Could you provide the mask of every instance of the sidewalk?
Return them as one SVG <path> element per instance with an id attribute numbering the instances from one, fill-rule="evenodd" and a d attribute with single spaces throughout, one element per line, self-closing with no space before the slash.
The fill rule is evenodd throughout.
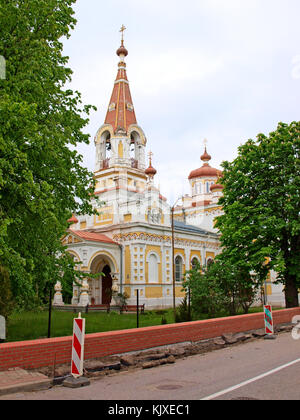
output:
<path id="1" fill-rule="evenodd" d="M 51 386 L 51 379 L 44 375 L 40 373 L 27 371 L 23 369 L 19 368 L 13 368 L 6 371 L 0 371 L 0 396 L 11 394 L 19 392 L 34 391 L 38 390 L 47 389 Z"/>

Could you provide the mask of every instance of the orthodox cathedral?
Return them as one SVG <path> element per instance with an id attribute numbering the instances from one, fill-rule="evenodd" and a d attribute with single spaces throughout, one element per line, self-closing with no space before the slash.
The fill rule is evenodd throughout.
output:
<path id="1" fill-rule="evenodd" d="M 79 264 L 79 270 L 88 273 L 103 273 L 98 277 L 94 277 L 78 286 L 74 283 L 72 305 L 98 306 L 113 303 L 115 293 L 127 293 L 127 305 L 135 305 L 138 290 L 140 304 L 144 304 L 147 309 L 172 307 L 173 303 L 179 304 L 184 296 L 182 289 L 183 274 L 197 262 L 206 266 L 220 251 L 219 235 L 214 226 L 214 219 L 223 212 L 218 202 L 223 190 L 220 179 L 223 173 L 210 165 L 211 158 L 205 146 L 201 159 L 201 166 L 187 174 L 190 185 L 190 194 L 182 197 L 179 205 L 172 208 L 155 184 L 156 170 L 153 165 L 151 152 L 146 156 L 147 139 L 143 130 L 138 124 L 126 72 L 126 58 L 128 54 L 122 35 L 121 47 L 116 51 L 119 58 L 117 74 L 113 87 L 104 123 L 98 130 L 95 137 L 96 150 L 94 176 L 96 181 L 95 193 L 99 200 L 92 203 L 98 214 L 90 216 L 74 216 L 69 220 L 70 226 L 63 240 L 69 252 Z M 62 304 L 62 300 L 59 286 L 57 286 L 54 304 Z M 271 274 L 267 290 L 272 294 Z"/>

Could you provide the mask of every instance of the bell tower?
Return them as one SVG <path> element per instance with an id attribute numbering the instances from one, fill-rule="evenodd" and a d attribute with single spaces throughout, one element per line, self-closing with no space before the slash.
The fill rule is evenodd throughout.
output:
<path id="1" fill-rule="evenodd" d="M 125 59 L 128 55 L 128 52 L 124 45 L 124 32 L 126 28 L 122 25 L 120 32 L 122 33 L 121 46 L 116 52 L 119 59 L 117 75 L 114 84 L 104 123 L 98 131 L 95 137 L 96 152 L 95 173 L 96 178 L 101 177 L 109 170 L 114 171 L 116 176 L 118 172 L 126 170 L 135 173 L 146 180 L 145 171 L 145 158 L 146 138 L 142 129 L 138 126 L 126 71 L 126 66 Z"/>

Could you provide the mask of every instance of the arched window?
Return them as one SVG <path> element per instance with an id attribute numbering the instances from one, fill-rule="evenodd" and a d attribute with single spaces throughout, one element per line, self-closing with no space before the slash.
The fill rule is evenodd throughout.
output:
<path id="1" fill-rule="evenodd" d="M 111 157 L 111 144 L 110 139 L 111 141 L 111 136 L 109 131 L 106 131 L 102 134 L 101 139 L 99 151 L 99 159 L 101 163 L 102 161 L 102 168 L 104 169 L 109 167 L 109 161 Z"/>
<path id="2" fill-rule="evenodd" d="M 149 257 L 148 263 L 149 265 L 149 279 L 148 277 L 149 283 L 158 283 L 159 279 L 158 278 L 158 260 L 156 255 L 155 254 L 151 254 Z"/>
<path id="3" fill-rule="evenodd" d="M 200 264 L 197 258 L 194 257 L 191 262 L 192 269 L 196 269 L 199 265 Z"/>
<path id="4" fill-rule="evenodd" d="M 206 265 L 209 266 L 212 264 L 214 263 L 212 262 L 214 262 L 212 258 L 208 258 L 207 261 Z"/>
<path id="5" fill-rule="evenodd" d="M 210 191 L 210 183 L 208 182 L 206 182 L 206 193 L 209 193 Z"/>
<path id="6" fill-rule="evenodd" d="M 183 269 L 183 265 L 182 258 L 181 256 L 177 256 L 175 259 L 175 280 L 176 282 L 180 282 L 182 281 Z"/>
<path id="7" fill-rule="evenodd" d="M 202 184 L 201 183 L 197 183 L 196 185 L 196 189 L 194 190 L 196 190 L 196 194 L 201 194 L 202 190 Z"/>
<path id="8" fill-rule="evenodd" d="M 137 168 L 138 168 L 139 157 L 140 151 L 140 134 L 135 131 L 134 130 L 131 134 L 131 138 L 130 153 L 132 167 Z"/>

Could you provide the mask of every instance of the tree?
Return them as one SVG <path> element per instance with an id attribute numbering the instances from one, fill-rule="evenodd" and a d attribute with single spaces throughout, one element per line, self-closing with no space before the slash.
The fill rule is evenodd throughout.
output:
<path id="1" fill-rule="evenodd" d="M 82 158 L 75 149 L 78 143 L 89 143 L 89 135 L 83 133 L 83 128 L 88 124 L 88 115 L 94 107 L 82 105 L 81 94 L 63 87 L 71 80 L 72 70 L 67 67 L 68 57 L 63 56 L 62 37 L 68 38 L 76 23 L 72 6 L 77 0 L 0 0 L 0 50 L 6 61 L 6 78 L 0 81 L 0 263 L 8 269 L 14 294 L 18 301 L 30 301 L 35 297 L 42 300 L 47 288 L 52 287 L 65 271 L 73 271 L 72 262 L 65 258 L 65 250 L 60 240 L 68 227 L 67 221 L 73 213 L 91 214 L 93 210 L 91 203 L 94 191 L 93 175 L 82 164 Z"/>
<path id="2" fill-rule="evenodd" d="M 9 316 L 13 309 L 14 304 L 11 290 L 11 286 L 8 272 L 4 267 L 0 266 L 0 315 L 4 316 L 5 318 Z"/>
<path id="3" fill-rule="evenodd" d="M 215 261 L 205 267 L 196 266 L 191 270 L 186 273 L 184 284 L 186 290 L 191 289 L 191 300 L 193 312 L 199 313 L 206 313 L 212 316 L 219 312 L 226 312 L 233 316 L 237 314 L 241 308 L 246 314 L 257 296 L 257 293 L 261 285 L 255 276 L 251 276 L 249 272 L 243 271 L 239 268 L 231 265 L 224 254 L 220 254 Z"/>
<path id="4" fill-rule="evenodd" d="M 187 293 L 190 293 L 192 312 L 198 315 L 205 313 L 212 317 L 223 310 L 228 304 L 229 300 L 228 296 L 224 293 L 218 280 L 211 274 L 212 264 L 206 267 L 201 267 L 199 263 L 190 270 L 186 272 L 183 283 L 183 287 Z"/>
<path id="5" fill-rule="evenodd" d="M 221 244 L 229 262 L 247 272 L 255 271 L 260 281 L 264 281 L 272 268 L 278 273 L 278 281 L 284 285 L 286 303 L 286 307 L 294 307 L 299 305 L 298 298 L 298 289 L 300 285 L 300 221 L 299 217 L 300 201 L 300 122 L 294 122 L 290 124 L 279 123 L 277 130 L 266 136 L 260 133 L 255 140 L 249 140 L 238 149 L 238 157 L 232 162 L 223 162 L 224 171 L 222 181 L 224 188 L 224 194 L 219 203 L 223 208 L 224 214 L 218 217 L 216 225 L 221 234 Z"/>

